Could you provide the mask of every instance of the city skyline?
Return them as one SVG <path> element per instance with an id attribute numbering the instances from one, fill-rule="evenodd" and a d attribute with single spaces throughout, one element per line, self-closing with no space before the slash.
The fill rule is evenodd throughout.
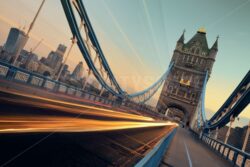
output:
<path id="1" fill-rule="evenodd" d="M 138 91 L 143 86 L 133 85 L 127 85 L 121 80 L 128 80 L 128 76 L 131 75 L 130 80 L 134 77 L 135 83 L 139 76 L 145 76 L 140 78 L 142 80 L 145 88 L 154 82 L 165 70 L 169 62 L 176 43 L 182 32 L 182 28 L 186 28 L 186 39 L 190 39 L 194 33 L 198 30 L 198 28 L 203 26 L 207 29 L 207 37 L 210 48 L 218 33 L 221 36 L 219 40 L 219 49 L 212 76 L 208 84 L 206 102 L 208 109 L 214 112 L 221 106 L 228 97 L 241 78 L 246 74 L 249 69 L 249 52 L 246 46 L 248 42 L 244 42 L 249 35 L 249 30 L 245 29 L 248 23 L 243 24 L 241 31 L 231 35 L 230 32 L 223 32 L 223 27 L 217 29 L 216 24 L 222 24 L 221 22 L 226 22 L 225 29 L 227 24 L 230 25 L 229 17 L 232 19 L 237 19 L 239 14 L 246 12 L 246 6 L 249 7 L 248 1 L 237 2 L 236 7 L 232 7 L 232 2 L 228 3 L 228 14 L 221 14 L 221 19 L 219 19 L 209 26 L 205 26 L 207 23 L 198 24 L 192 25 L 184 23 L 174 27 L 178 27 L 173 32 L 171 24 L 166 31 L 158 25 L 163 23 L 154 24 L 150 21 L 160 13 L 154 10 L 154 5 L 147 1 L 140 1 L 136 3 L 137 7 L 142 8 L 136 19 L 129 19 L 129 13 L 127 17 L 121 14 L 113 8 L 125 3 L 125 7 L 131 7 L 131 1 L 127 2 L 101 1 L 100 4 L 96 1 L 86 1 L 87 10 L 90 14 L 91 19 L 102 47 L 107 56 L 107 58 L 118 80 L 125 89 L 129 91 Z M 63 42 L 67 43 L 68 47 L 70 43 L 69 39 L 71 34 L 60 5 L 55 2 L 46 1 L 45 5 L 46 9 L 41 11 L 41 16 L 34 28 L 34 32 L 31 33 L 31 39 L 26 47 L 26 49 L 34 46 L 37 42 L 33 42 L 45 38 L 44 46 L 37 51 L 41 56 L 45 56 L 51 46 Z M 13 18 L 12 14 L 7 17 L 5 11 L 11 3 L 1 4 L 1 26 L 0 41 L 2 45 L 6 38 L 6 30 L 12 26 L 18 26 L 18 18 Z M 143 14 L 142 25 L 148 26 L 143 31 L 148 31 L 149 37 L 145 35 L 141 40 L 142 34 L 134 37 L 133 25 L 138 18 L 142 17 Z M 54 23 L 65 27 L 59 29 L 57 25 L 51 24 L 52 19 L 45 15 L 45 10 L 49 7 L 49 13 L 51 8 L 57 6 L 59 19 Z M 47 38 L 46 37 L 53 32 L 48 31 L 48 35 L 42 34 L 46 32 L 39 32 L 43 27 L 44 21 L 46 26 L 50 25 L 54 29 L 60 30 L 58 34 L 64 34 L 63 38 L 58 35 L 53 35 Z M 72 68 L 82 59 L 76 45 L 71 55 L 77 57 L 77 59 L 70 58 L 69 62 L 70 66 L 74 65 Z M 27 3 L 21 0 L 18 4 L 26 6 L 23 8 L 35 10 L 38 7 L 40 2 L 33 2 Z M 104 11 L 98 11 L 93 10 L 95 5 L 101 5 L 104 6 Z M 142 46 L 146 51 L 136 48 L 131 48 L 131 42 Z M 125 18 L 126 23 L 131 26 L 120 25 L 118 18 Z M 242 115 L 250 119 L 249 107 L 247 107 Z M 166 38 L 162 37 L 158 40 L 160 34 L 156 33 L 159 28 L 160 32 L 165 31 Z M 31 16 L 27 21 L 26 25 L 28 26 L 32 17 L 32 11 L 23 13 Z M 106 27 L 102 19 L 113 24 L 113 27 Z M 231 64 L 237 62 L 238 69 L 231 69 Z M 152 43 L 150 48 L 145 47 L 150 39 Z M 238 53 L 242 54 L 235 59 L 234 54 Z M 161 18 L 167 15 L 162 10 Z M 120 58 L 122 61 L 128 63 L 119 63 Z M 228 47 L 234 45 L 238 46 L 234 48 Z M 155 4 L 163 3 L 161 0 Z M 138 70 L 136 75 L 132 72 Z M 218 99 L 212 99 L 215 95 Z M 151 16 L 146 12 L 151 12 Z M 155 52 L 157 56 L 152 56 Z M 136 57 L 136 59 L 131 59 L 131 57 Z M 171 19 L 170 24 L 174 23 Z M 158 61 L 152 61 L 153 58 Z M 19 20 L 23 20 L 20 16 Z M 147 42 L 143 42 L 144 38 Z M 224 85 L 225 81 L 228 84 Z M 196 19 L 202 19 L 202 17 Z"/>

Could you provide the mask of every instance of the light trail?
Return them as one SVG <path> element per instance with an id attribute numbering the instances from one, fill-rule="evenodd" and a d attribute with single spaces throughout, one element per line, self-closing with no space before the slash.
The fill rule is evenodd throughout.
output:
<path id="1" fill-rule="evenodd" d="M 19 98 L 17 99 L 2 97 L 1 98 L 9 101 L 12 102 L 24 104 L 28 104 L 31 106 L 39 107 L 44 108 L 48 108 L 57 110 L 61 110 L 65 112 L 76 114 L 81 114 L 99 116 L 110 117 L 114 118 L 127 119 L 131 119 L 141 121 L 151 121 L 155 120 L 149 117 L 148 117 L 132 114 L 116 111 L 108 109 L 100 108 L 92 106 L 88 106 L 86 105 L 69 102 L 41 97 L 34 95 L 26 94 L 14 91 L 12 91 L 8 90 L 7 93 L 11 93 L 13 95 L 19 96 Z M 24 99 L 27 98 L 29 99 Z"/>
<path id="2" fill-rule="evenodd" d="M 9 112 L 3 108 L 0 109 L 2 115 L 0 115 L 0 133 L 16 133 L 39 132 L 90 132 L 109 131 L 126 129 L 141 128 L 170 126 L 171 127 L 176 126 L 176 124 L 170 122 L 162 121 L 157 121 L 149 117 L 128 113 L 121 112 L 109 109 L 107 109 L 70 102 L 56 99 L 52 99 L 24 93 L 18 91 L 8 90 L 4 91 L 0 90 L 2 92 L 8 93 L 7 97 L 3 93 L 0 99 L 4 105 L 5 103 L 13 107 L 20 105 L 27 106 L 27 112 L 15 108 L 15 112 Z M 67 113 L 72 114 L 74 115 L 67 115 Z M 31 107 L 31 110 L 28 108 Z"/>
<path id="3" fill-rule="evenodd" d="M 172 127 L 177 126 L 173 123 L 169 122 L 148 122 L 126 121 L 113 121 L 78 118 L 65 117 L 53 116 L 24 116 L 0 116 L 0 133 L 13 133 L 36 132 L 88 132 L 107 131 L 116 130 L 129 129 L 138 128 L 155 127 L 168 126 Z"/>

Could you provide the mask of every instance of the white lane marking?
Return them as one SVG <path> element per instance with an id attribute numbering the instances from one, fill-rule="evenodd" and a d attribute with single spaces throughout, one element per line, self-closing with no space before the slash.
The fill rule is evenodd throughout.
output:
<path id="1" fill-rule="evenodd" d="M 189 163 L 189 167 L 192 167 L 192 163 L 188 149 L 186 145 L 185 140 L 184 142 L 185 148 L 188 159 Z"/>

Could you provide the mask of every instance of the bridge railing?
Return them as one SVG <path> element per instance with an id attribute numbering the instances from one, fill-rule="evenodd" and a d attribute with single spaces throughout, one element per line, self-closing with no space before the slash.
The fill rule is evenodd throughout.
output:
<path id="1" fill-rule="evenodd" d="M 162 139 L 158 143 L 150 152 L 146 154 L 146 156 L 139 161 L 135 166 L 136 167 L 146 167 L 159 166 L 165 153 L 171 142 L 176 132 L 176 128 L 173 130 Z"/>
<path id="2" fill-rule="evenodd" d="M 4 62 L 0 61 L 0 78 L 18 83 L 24 84 L 29 86 L 46 90 L 50 92 L 52 92 L 66 95 L 81 98 L 82 98 L 89 101 L 87 102 L 92 102 L 99 103 L 102 105 L 107 105 L 115 107 L 120 107 L 132 109 L 137 111 L 144 115 L 150 116 L 158 118 L 164 118 L 164 115 L 162 115 L 156 112 L 151 108 L 149 106 L 136 103 L 132 101 L 126 101 L 122 103 L 117 102 L 116 100 L 101 96 L 82 89 L 77 87 L 72 86 L 62 82 L 56 81 L 48 77 L 46 77 L 37 73 L 32 72 L 25 69 L 20 68 Z"/>
<path id="3" fill-rule="evenodd" d="M 39 74 L 28 71 L 24 69 L 13 66 L 7 63 L 1 62 L 0 63 L 0 78 L 1 78 L 15 82 L 20 83 L 34 87 L 44 89 L 48 90 L 46 91 L 54 92 L 71 96 L 80 97 L 90 101 L 97 102 L 108 105 L 114 105 L 115 101 L 95 94 L 90 92 L 85 91 L 80 88 L 75 87 L 67 84 L 65 83 L 59 82 L 52 79 Z"/>
<path id="4" fill-rule="evenodd" d="M 223 157 L 231 162 L 232 162 L 233 165 L 241 167 L 249 167 L 250 165 L 250 154 L 249 154 L 230 145 L 224 143 L 220 141 L 214 139 L 206 135 L 204 135 L 203 134 L 202 139 L 208 146 L 214 150 Z"/>

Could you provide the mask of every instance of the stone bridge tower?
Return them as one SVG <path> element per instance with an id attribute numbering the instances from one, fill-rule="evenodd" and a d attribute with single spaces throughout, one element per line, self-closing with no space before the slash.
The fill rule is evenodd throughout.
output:
<path id="1" fill-rule="evenodd" d="M 206 71 L 208 71 L 210 76 L 212 69 L 216 56 L 218 49 L 218 36 L 215 42 L 211 48 L 209 48 L 207 42 L 205 29 L 201 28 L 197 32 L 186 44 L 184 41 L 184 36 L 185 30 L 177 42 L 176 47 L 173 54 L 171 62 L 175 62 L 173 68 L 165 82 L 157 105 L 157 111 L 162 113 L 166 113 L 167 115 L 175 118 L 181 120 L 189 126 L 189 122 L 191 121 L 198 103 L 200 97 L 203 84 L 205 77 Z"/>

